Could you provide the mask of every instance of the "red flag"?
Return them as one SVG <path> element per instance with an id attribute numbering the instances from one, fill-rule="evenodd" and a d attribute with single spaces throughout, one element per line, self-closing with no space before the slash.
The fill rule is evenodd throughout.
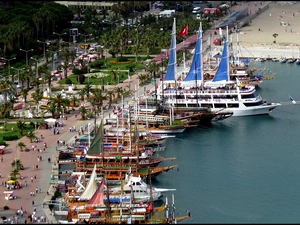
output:
<path id="1" fill-rule="evenodd" d="M 182 37 L 188 34 L 188 25 L 184 26 L 181 30 L 180 29 L 179 36 Z"/>

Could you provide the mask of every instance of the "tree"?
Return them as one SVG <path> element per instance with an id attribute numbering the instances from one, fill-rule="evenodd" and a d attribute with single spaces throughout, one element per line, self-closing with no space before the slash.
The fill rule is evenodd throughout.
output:
<path id="1" fill-rule="evenodd" d="M 84 121 L 86 119 L 86 115 L 88 112 L 86 108 L 87 107 L 81 106 L 79 109 L 80 115 L 81 113 L 81 117 Z"/>
<path id="2" fill-rule="evenodd" d="M 31 96 L 33 99 L 35 103 L 35 105 L 37 105 L 39 101 L 43 98 L 43 91 L 40 89 L 36 89 L 38 90 L 34 90 L 36 91 L 32 93 Z"/>
<path id="3" fill-rule="evenodd" d="M 70 103 L 70 100 L 68 98 L 64 98 L 61 93 L 60 93 L 53 97 L 50 97 L 49 102 L 48 100 L 48 105 L 54 105 L 56 109 L 57 113 L 58 113 L 62 114 L 67 107 L 69 107 Z"/>
<path id="4" fill-rule="evenodd" d="M 278 35 L 279 34 L 275 33 L 271 36 L 273 36 L 275 40 L 274 39 L 273 43 L 276 43 L 276 39 Z"/>
<path id="5" fill-rule="evenodd" d="M 76 95 L 72 95 L 70 99 L 70 104 L 73 108 L 74 107 L 78 106 L 80 102 L 79 101 Z"/>
<path id="6" fill-rule="evenodd" d="M 65 60 L 62 64 L 57 67 L 57 70 L 62 70 L 64 74 L 64 78 L 67 79 L 67 73 L 69 68 L 70 68 L 69 64 L 67 60 Z"/>
<path id="7" fill-rule="evenodd" d="M 36 138 L 35 132 L 33 131 L 28 131 L 27 135 L 26 133 L 26 138 L 27 136 L 30 140 L 30 144 L 31 143 L 34 141 L 32 140 Z"/>
<path id="8" fill-rule="evenodd" d="M 22 138 L 23 135 L 23 131 L 25 128 L 26 127 L 25 122 L 21 121 L 17 121 L 17 125 L 16 123 L 18 130 L 19 128 L 19 133 Z"/>
<path id="9" fill-rule="evenodd" d="M 21 153 L 26 147 L 27 146 L 23 143 L 25 142 L 18 142 L 17 147 L 20 148 Z"/>

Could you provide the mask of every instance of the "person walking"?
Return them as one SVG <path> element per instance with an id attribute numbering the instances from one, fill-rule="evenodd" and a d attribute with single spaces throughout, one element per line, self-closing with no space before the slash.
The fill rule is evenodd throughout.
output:
<path id="1" fill-rule="evenodd" d="M 33 207 L 35 203 L 33 199 L 32 201 L 32 205 Z"/>

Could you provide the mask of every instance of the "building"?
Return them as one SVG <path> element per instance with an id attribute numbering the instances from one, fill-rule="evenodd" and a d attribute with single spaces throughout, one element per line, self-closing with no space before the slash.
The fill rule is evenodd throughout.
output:
<path id="1" fill-rule="evenodd" d="M 79 6 L 80 7 L 83 9 L 92 8 L 96 9 L 99 12 L 104 9 L 109 10 L 113 9 L 112 8 L 112 5 L 116 3 L 114 0 L 114 2 L 112 1 L 55 1 L 56 3 L 64 5 L 71 9 L 72 9 Z"/>

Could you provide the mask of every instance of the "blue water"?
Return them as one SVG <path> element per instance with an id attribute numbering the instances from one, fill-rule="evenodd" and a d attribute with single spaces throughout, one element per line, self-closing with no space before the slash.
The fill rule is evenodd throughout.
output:
<path id="1" fill-rule="evenodd" d="M 232 117 L 225 120 L 213 123 L 209 126 L 204 126 L 187 130 L 174 138 L 168 139 L 165 152 L 159 154 L 168 157 L 176 156 L 176 160 L 172 163 L 178 164 L 178 168 L 158 176 L 153 185 L 166 188 L 176 188 L 175 195 L 176 210 L 178 215 L 185 215 L 187 210 L 191 211 L 192 217 L 180 223 L 300 223 L 300 150 L 299 143 L 300 105 L 292 105 L 288 96 L 291 95 L 296 101 L 300 100 L 300 66 L 293 64 L 282 64 L 278 62 L 268 61 L 264 62 L 252 62 L 249 67 L 265 68 L 265 74 L 277 72 L 275 79 L 265 80 L 256 91 L 265 99 L 269 101 L 288 103 L 273 110 L 270 115 L 247 117 Z M 169 203 L 172 196 L 168 193 Z"/>

